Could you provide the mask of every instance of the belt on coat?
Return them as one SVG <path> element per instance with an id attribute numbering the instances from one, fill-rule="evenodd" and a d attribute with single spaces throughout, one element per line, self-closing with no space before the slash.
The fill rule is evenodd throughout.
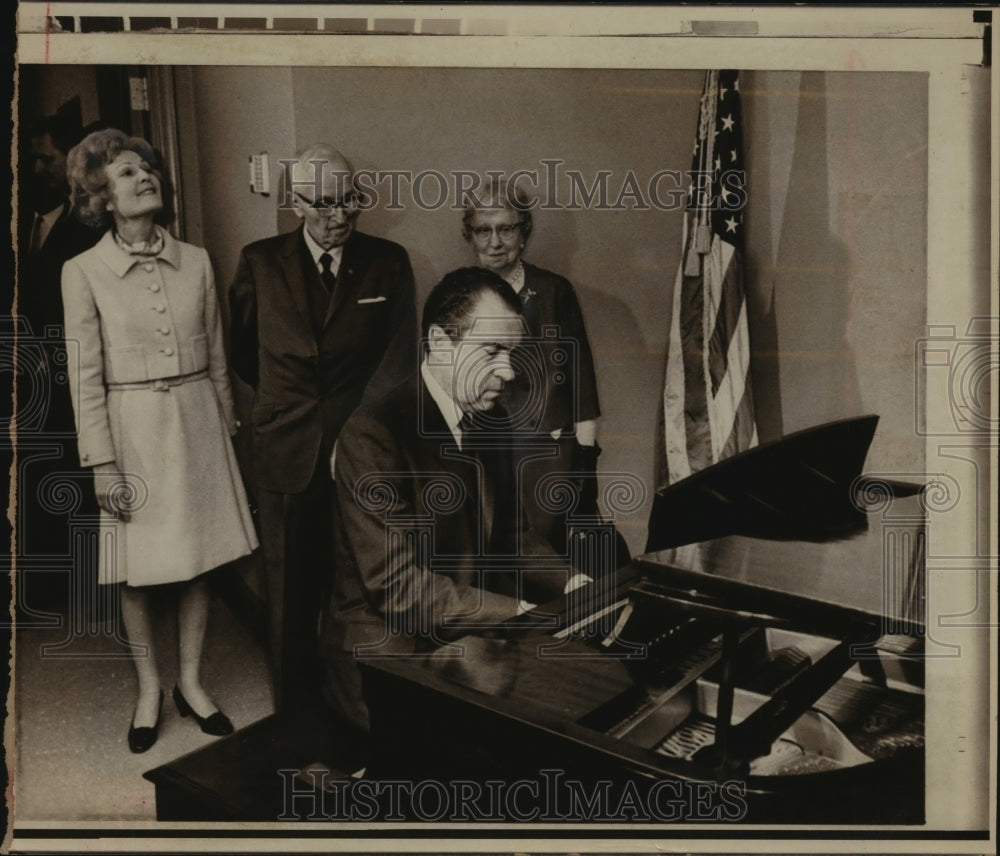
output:
<path id="1" fill-rule="evenodd" d="M 107 391 L 134 390 L 146 389 L 154 391 L 169 391 L 169 388 L 204 379 L 208 377 L 208 370 L 206 369 L 188 374 L 142 381 L 118 383 L 106 383 Z"/>

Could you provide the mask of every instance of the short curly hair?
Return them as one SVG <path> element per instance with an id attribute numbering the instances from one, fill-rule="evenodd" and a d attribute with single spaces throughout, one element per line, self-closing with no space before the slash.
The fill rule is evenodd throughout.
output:
<path id="1" fill-rule="evenodd" d="M 471 241 L 471 221 L 476 211 L 490 209 L 504 209 L 513 211 L 519 214 L 520 220 L 518 224 L 522 237 L 526 241 L 532 232 L 532 222 L 531 203 L 521 187 L 511 181 L 503 182 L 494 176 L 488 183 L 482 198 L 477 198 L 473 192 L 466 195 L 462 223 L 462 234 L 466 241 Z"/>
<path id="2" fill-rule="evenodd" d="M 91 133 L 68 152 L 67 159 L 67 177 L 70 184 L 74 213 L 81 220 L 91 226 L 99 228 L 109 228 L 113 218 L 106 208 L 110 197 L 106 168 L 121 152 L 130 151 L 139 154 L 162 182 L 162 175 L 159 169 L 159 159 L 153 147 L 144 139 L 137 137 L 130 137 L 118 129 L 103 129 Z"/>

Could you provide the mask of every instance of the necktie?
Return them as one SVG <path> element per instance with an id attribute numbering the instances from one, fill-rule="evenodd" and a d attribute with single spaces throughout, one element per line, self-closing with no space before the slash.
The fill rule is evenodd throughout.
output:
<path id="1" fill-rule="evenodd" d="M 459 424 L 462 434 L 462 449 L 477 460 L 481 472 L 480 493 L 480 505 L 485 543 L 488 553 L 493 530 L 495 506 L 495 464 L 488 444 L 492 438 L 488 430 L 474 413 L 464 413 Z"/>
<path id="2" fill-rule="evenodd" d="M 459 427 L 461 434 L 463 448 L 466 444 L 466 441 L 469 436 L 474 430 L 474 422 L 472 414 L 468 413 L 464 413 L 459 422 Z"/>
<path id="3" fill-rule="evenodd" d="M 328 294 L 332 295 L 336 282 L 336 275 L 331 269 L 333 259 L 329 253 L 323 252 L 319 258 L 322 270 L 320 276 L 322 282 Z"/>

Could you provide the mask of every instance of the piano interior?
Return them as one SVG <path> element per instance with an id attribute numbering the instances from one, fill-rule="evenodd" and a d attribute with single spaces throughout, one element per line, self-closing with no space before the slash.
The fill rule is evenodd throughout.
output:
<path id="1" fill-rule="evenodd" d="M 416 662 L 371 664 L 364 674 L 374 738 L 383 756 L 372 764 L 384 774 L 522 778 L 552 767 L 583 781 L 645 787 L 666 779 L 690 783 L 743 783 L 750 822 L 920 823 L 924 816 L 924 571 L 925 519 L 918 486 L 894 484 L 872 487 L 859 475 L 878 417 L 862 417 L 812 429 L 730 459 L 659 492 L 653 504 L 646 555 L 518 619 L 494 637 L 465 636 L 452 649 Z M 612 531 L 603 533 L 607 555 L 612 555 Z"/>
<path id="2" fill-rule="evenodd" d="M 662 610 L 656 616 L 639 606 L 643 600 L 641 593 L 620 606 L 615 619 L 627 616 L 622 629 L 599 644 L 610 653 L 644 649 L 644 655 L 621 661 L 635 682 L 579 719 L 578 723 L 626 743 L 679 761 L 697 762 L 715 743 L 722 669 L 723 627 L 689 617 L 664 632 Z M 817 700 L 802 699 L 800 715 L 765 746 L 743 755 L 743 773 L 752 776 L 801 775 L 868 764 L 901 751 L 924 748 L 924 702 L 919 639 L 893 635 L 862 651 L 864 658 L 851 664 Z M 795 686 L 795 681 L 838 646 L 838 641 L 783 629 L 759 627 L 739 633 L 731 669 L 733 686 L 730 726 L 738 726 L 777 694 Z"/>

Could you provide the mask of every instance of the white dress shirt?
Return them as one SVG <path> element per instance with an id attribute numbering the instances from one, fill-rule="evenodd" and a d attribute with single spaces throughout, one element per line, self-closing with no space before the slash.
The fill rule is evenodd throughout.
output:
<path id="1" fill-rule="evenodd" d="M 303 234 L 307 248 L 308 248 L 316 266 L 317 271 L 322 274 L 323 270 L 320 258 L 324 253 L 330 255 L 332 260 L 330 269 L 335 277 L 338 273 L 343 254 L 343 246 L 334 247 L 329 250 L 324 249 L 312 238 L 307 229 L 303 229 Z"/>
<path id="2" fill-rule="evenodd" d="M 463 413 L 448 392 L 439 384 L 430 371 L 425 357 L 421 365 L 421 376 L 428 391 L 438 407 L 459 448 L 462 448 L 462 432 L 460 426 Z"/>

